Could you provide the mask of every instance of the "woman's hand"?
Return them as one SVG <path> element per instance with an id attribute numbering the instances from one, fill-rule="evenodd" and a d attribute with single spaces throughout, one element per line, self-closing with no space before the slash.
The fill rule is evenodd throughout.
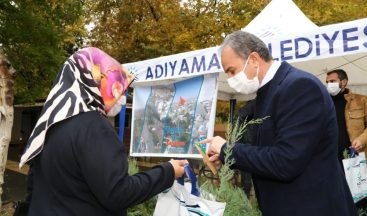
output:
<path id="1" fill-rule="evenodd" d="M 171 159 L 169 162 L 171 163 L 174 169 L 175 175 L 175 179 L 176 179 L 184 175 L 184 168 L 185 164 L 188 164 L 188 161 L 186 160 L 177 160 Z"/>

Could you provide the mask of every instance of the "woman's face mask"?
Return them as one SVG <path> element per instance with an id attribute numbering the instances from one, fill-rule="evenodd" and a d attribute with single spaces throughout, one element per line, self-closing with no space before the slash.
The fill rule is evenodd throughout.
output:
<path id="1" fill-rule="evenodd" d="M 327 91 L 328 91 L 330 95 L 335 96 L 341 91 L 341 88 L 339 86 L 339 82 L 332 82 L 334 83 L 329 82 L 328 84 L 327 82 Z"/>
<path id="2" fill-rule="evenodd" d="M 110 117 L 115 117 L 116 115 L 120 113 L 122 106 L 126 104 L 126 96 L 124 95 L 122 95 L 109 110 L 109 111 L 105 114 Z"/>
<path id="3" fill-rule="evenodd" d="M 248 79 L 245 73 L 245 70 L 247 66 L 249 59 L 250 56 L 249 56 L 246 61 L 244 68 L 238 73 L 234 76 L 230 78 L 227 79 L 227 81 L 230 87 L 236 91 L 236 92 L 244 94 L 248 94 L 255 93 L 258 89 L 260 85 L 258 78 L 259 67 L 257 67 L 256 75 L 252 80 Z"/>

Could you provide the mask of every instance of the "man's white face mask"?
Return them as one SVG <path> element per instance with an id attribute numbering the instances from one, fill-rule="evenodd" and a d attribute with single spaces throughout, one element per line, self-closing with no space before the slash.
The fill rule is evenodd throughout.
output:
<path id="1" fill-rule="evenodd" d="M 328 91 L 330 95 L 335 96 L 341 91 L 341 88 L 339 86 L 339 82 L 336 82 L 332 83 L 327 83 L 327 91 Z"/>
<path id="2" fill-rule="evenodd" d="M 124 95 L 122 95 L 111 108 L 106 115 L 110 117 L 114 117 L 118 114 L 120 113 L 122 106 L 126 104 L 126 96 Z"/>
<path id="3" fill-rule="evenodd" d="M 227 79 L 227 81 L 230 87 L 236 91 L 236 92 L 244 94 L 248 94 L 255 93 L 258 89 L 260 85 L 258 78 L 259 67 L 257 67 L 256 75 L 252 80 L 248 79 L 245 73 L 245 70 L 247 66 L 249 59 L 250 56 L 249 56 L 246 61 L 244 68 L 238 73 L 234 76 L 230 78 Z"/>

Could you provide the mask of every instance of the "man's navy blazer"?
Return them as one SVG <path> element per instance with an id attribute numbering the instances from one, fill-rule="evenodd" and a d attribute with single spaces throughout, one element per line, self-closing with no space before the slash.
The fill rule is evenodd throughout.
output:
<path id="1" fill-rule="evenodd" d="M 271 81 L 259 89 L 257 93 L 254 118 L 269 117 L 261 124 L 254 126 L 253 145 L 234 144 L 233 156 L 236 161 L 233 167 L 252 173 L 257 198 L 261 210 L 264 216 L 351 216 L 357 215 L 355 206 L 341 167 L 337 157 L 337 135 L 338 131 L 334 105 L 324 85 L 314 76 L 309 73 L 298 70 L 284 61 Z M 223 151 L 226 145 L 221 150 L 221 157 L 223 160 Z"/>

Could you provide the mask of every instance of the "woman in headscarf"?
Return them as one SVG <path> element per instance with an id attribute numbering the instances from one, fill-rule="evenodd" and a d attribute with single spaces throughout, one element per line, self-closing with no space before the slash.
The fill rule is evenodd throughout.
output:
<path id="1" fill-rule="evenodd" d="M 126 103 L 124 92 L 133 77 L 114 59 L 99 49 L 90 47 L 82 49 L 75 53 L 65 62 L 58 75 L 48 96 L 39 119 L 28 141 L 27 149 L 21 158 L 20 167 L 32 159 L 33 183 L 32 197 L 28 216 L 55 215 L 117 215 L 121 216 L 127 214 L 126 209 L 136 204 L 141 203 L 171 186 L 175 178 L 182 176 L 184 172 L 183 166 L 188 161 L 172 160 L 157 166 L 148 171 L 129 176 L 127 156 L 124 152 L 124 147 L 106 116 L 115 116 L 121 109 L 122 105 Z"/>

